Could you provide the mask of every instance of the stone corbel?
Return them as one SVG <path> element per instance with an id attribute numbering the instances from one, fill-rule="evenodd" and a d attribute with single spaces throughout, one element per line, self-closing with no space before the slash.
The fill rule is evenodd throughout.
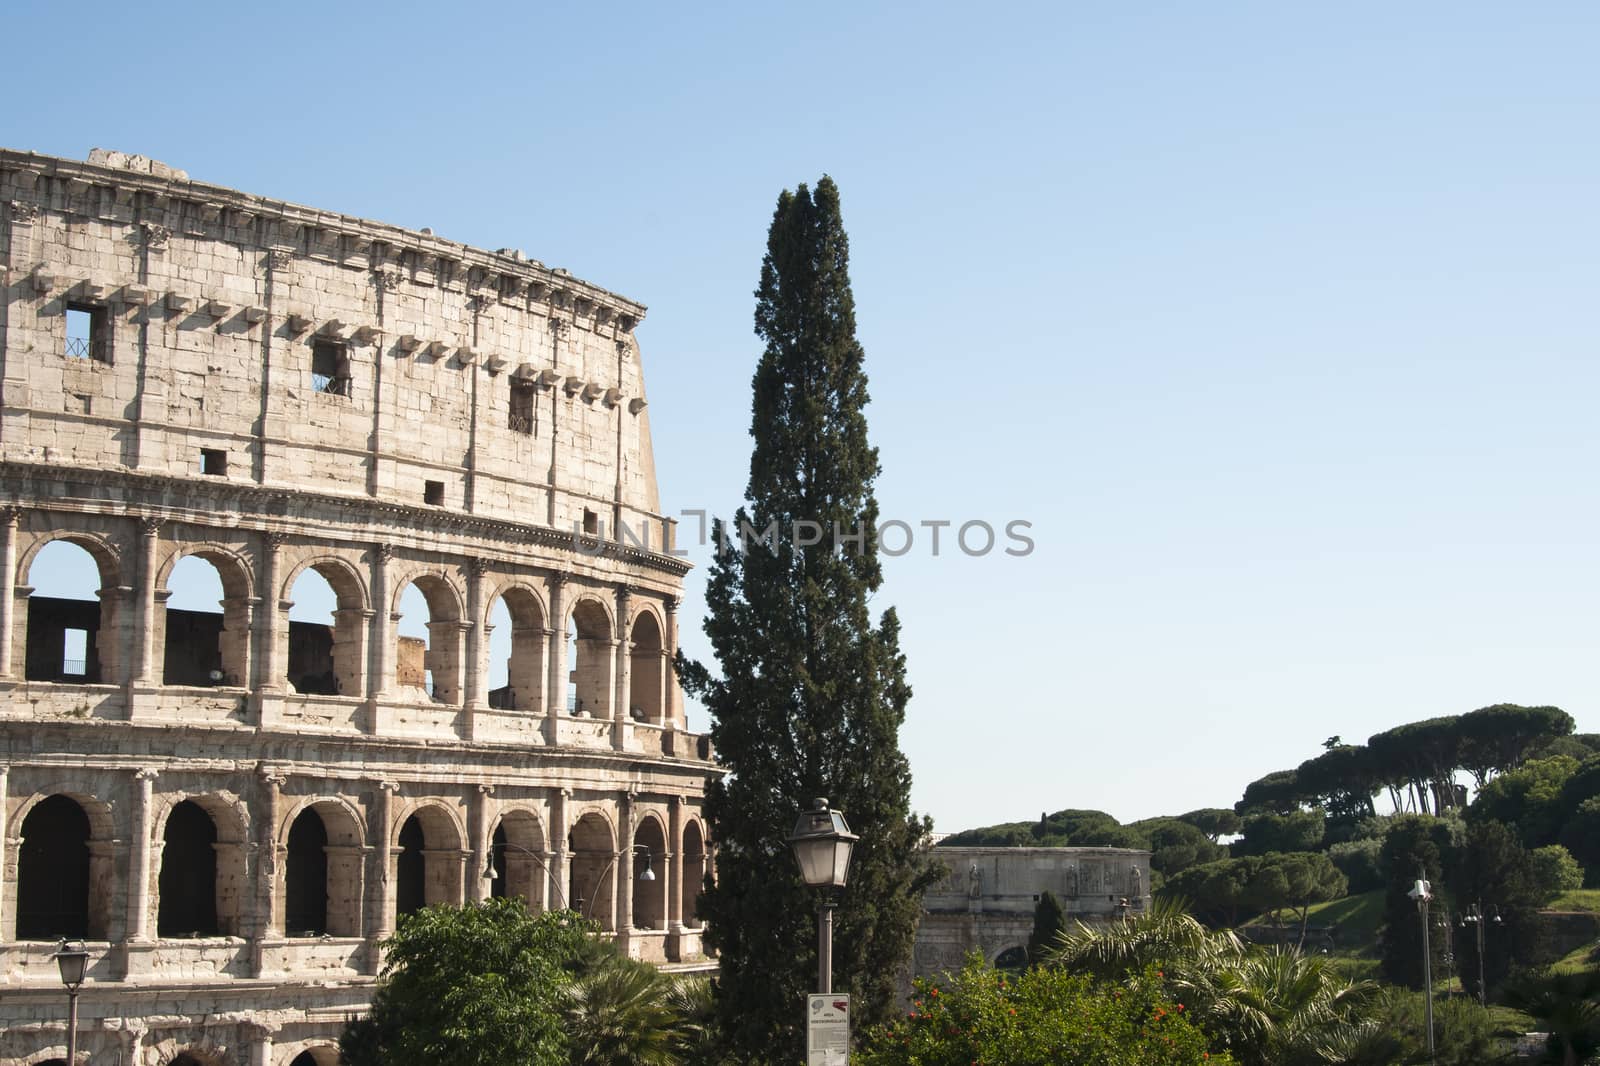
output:
<path id="1" fill-rule="evenodd" d="M 619 328 L 625 333 L 631 334 L 637 325 L 638 319 L 633 314 L 624 314 L 619 317 Z"/>
<path id="2" fill-rule="evenodd" d="M 264 320 L 266 316 L 266 309 L 258 306 L 247 306 L 242 312 L 245 320 L 252 325 L 258 324 Z"/>
<path id="3" fill-rule="evenodd" d="M 337 319 L 329 319 L 318 330 L 319 335 L 337 340 L 344 340 L 344 332 L 347 327 L 345 323 Z"/>
<path id="4" fill-rule="evenodd" d="M 286 317 L 286 325 L 291 335 L 299 336 L 311 329 L 313 322 L 308 316 L 292 313 Z"/>
<path id="5" fill-rule="evenodd" d="M 91 189 L 92 185 L 88 182 L 80 178 L 72 177 L 66 181 L 66 190 L 69 197 L 81 197 Z"/>
<path id="6" fill-rule="evenodd" d="M 37 295 L 46 295 L 54 289 L 56 284 L 56 277 L 47 271 L 44 267 L 40 266 L 33 271 L 30 278 L 32 287 Z"/>
<path id="7" fill-rule="evenodd" d="M 538 374 L 538 384 L 543 387 L 553 387 L 560 379 L 560 375 L 555 369 L 545 369 Z"/>
<path id="8" fill-rule="evenodd" d="M 377 327 L 369 325 L 363 325 L 355 330 L 350 339 L 353 343 L 364 346 L 372 344 L 381 336 L 383 331 Z"/>
<path id="9" fill-rule="evenodd" d="M 598 326 L 605 326 L 610 323 L 614 315 L 614 309 L 603 304 L 597 308 L 596 317 L 596 322 Z"/>
<path id="10" fill-rule="evenodd" d="M 629 414 L 637 415 L 647 407 L 647 401 L 641 397 L 631 398 L 628 405 Z"/>
<path id="11" fill-rule="evenodd" d="M 621 398 L 621 394 L 620 389 L 613 387 L 605 390 L 603 394 L 602 401 L 606 407 L 611 408 L 618 406 Z"/>
<path id="12" fill-rule="evenodd" d="M 215 204 L 201 204 L 199 213 L 202 220 L 209 224 L 215 224 L 220 220 L 221 214 L 221 208 Z"/>
<path id="13" fill-rule="evenodd" d="M 98 284 L 91 280 L 86 279 L 79 282 L 75 289 L 79 298 L 89 303 L 101 303 L 105 300 L 108 290 L 107 286 Z"/>
<path id="14" fill-rule="evenodd" d="M 589 314 L 594 302 L 591 297 L 579 295 L 574 301 L 575 314 L 578 316 L 584 316 Z"/>
<path id="15" fill-rule="evenodd" d="M 141 286 L 129 284 L 123 287 L 121 291 L 121 302 L 131 306 L 145 306 L 150 302 L 154 294 L 150 289 Z"/>
<path id="16" fill-rule="evenodd" d="M 439 341 L 428 342 L 424 349 L 424 353 L 429 357 L 435 359 L 442 359 L 447 355 L 451 347 L 447 342 Z"/>
<path id="17" fill-rule="evenodd" d="M 573 396 L 580 392 L 584 388 L 584 383 L 581 378 L 574 376 L 569 376 L 564 379 L 563 388 L 568 397 Z"/>
<path id="18" fill-rule="evenodd" d="M 601 385 L 594 383 L 587 383 L 583 389 L 582 396 L 583 400 L 587 402 L 591 402 L 602 395 L 604 391 Z"/>
<path id="19" fill-rule="evenodd" d="M 221 320 L 231 313 L 233 307 L 224 301 L 213 299 L 205 301 L 201 309 L 208 316 L 216 320 Z"/>
<path id="20" fill-rule="evenodd" d="M 247 210 L 236 208 L 232 208 L 229 213 L 232 223 L 237 227 L 242 229 L 251 227 L 255 221 L 256 215 L 252 212 Z"/>
<path id="21" fill-rule="evenodd" d="M 468 346 L 463 345 L 456 348 L 455 353 L 459 363 L 463 366 L 470 366 L 477 359 L 477 354 Z"/>
<path id="22" fill-rule="evenodd" d="M 492 355 L 484 361 L 484 368 L 491 374 L 498 374 L 509 364 L 506 360 L 498 355 Z"/>
<path id="23" fill-rule="evenodd" d="M 413 353 L 424 344 L 417 336 L 407 334 L 397 338 L 395 346 L 398 352 L 406 354 Z"/>
<path id="24" fill-rule="evenodd" d="M 185 313 L 192 309 L 196 302 L 195 298 L 175 292 L 168 292 L 166 299 L 166 305 L 169 311 L 177 313 Z"/>
<path id="25" fill-rule="evenodd" d="M 538 377 L 538 372 L 528 363 L 525 362 L 518 365 L 512 374 L 513 379 L 522 382 L 528 382 L 532 381 Z"/>

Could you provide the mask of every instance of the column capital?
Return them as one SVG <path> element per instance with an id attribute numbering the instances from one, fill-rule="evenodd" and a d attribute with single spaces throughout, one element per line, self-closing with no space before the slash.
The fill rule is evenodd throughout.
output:
<path id="1" fill-rule="evenodd" d="M 0 508 L 0 523 L 13 530 L 18 524 L 22 510 L 18 505 L 6 505 Z"/>
<path id="2" fill-rule="evenodd" d="M 142 782 L 148 781 L 153 782 L 159 775 L 160 771 L 155 768 L 142 768 L 135 771 L 134 776 L 135 779 Z"/>
<path id="3" fill-rule="evenodd" d="M 490 562 L 486 559 L 479 557 L 475 557 L 468 560 L 468 572 L 473 578 L 482 579 L 487 573 L 490 567 Z"/>
<path id="4" fill-rule="evenodd" d="M 140 519 L 140 531 L 142 536 L 146 538 L 154 538 L 158 536 L 166 520 L 157 516 L 145 516 Z"/>
<path id="5" fill-rule="evenodd" d="M 476 789 L 481 795 L 486 797 L 493 796 L 496 790 L 496 786 L 492 784 L 479 784 Z"/>
<path id="6" fill-rule="evenodd" d="M 400 789 L 400 784 L 392 780 L 381 780 L 376 783 L 376 787 L 383 792 L 392 793 L 398 793 Z"/>
<path id="7" fill-rule="evenodd" d="M 394 556 L 394 550 L 393 545 L 387 542 L 382 542 L 375 545 L 373 550 L 376 561 L 386 564 L 392 560 Z"/>

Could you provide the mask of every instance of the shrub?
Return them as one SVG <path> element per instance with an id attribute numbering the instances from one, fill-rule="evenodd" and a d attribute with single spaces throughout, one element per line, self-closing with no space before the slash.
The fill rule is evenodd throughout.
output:
<path id="1" fill-rule="evenodd" d="M 1584 870 L 1565 847 L 1558 845 L 1549 845 L 1533 849 L 1531 853 L 1531 875 L 1539 903 L 1543 905 L 1564 892 L 1583 887 Z"/>

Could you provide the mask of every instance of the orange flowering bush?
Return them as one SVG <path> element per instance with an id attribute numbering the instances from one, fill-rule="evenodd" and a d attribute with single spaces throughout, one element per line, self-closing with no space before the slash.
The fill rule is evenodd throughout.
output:
<path id="1" fill-rule="evenodd" d="M 905 1017 L 866 1033 L 856 1066 L 1058 1066 L 1232 1066 L 1227 1055 L 1207 1055 L 1208 1037 L 1189 1021 L 1183 1005 L 1167 997 L 1154 971 L 1115 984 L 1050 968 L 1033 968 L 1017 976 L 996 971 L 973 955 L 961 971 L 941 982 L 919 981 Z"/>

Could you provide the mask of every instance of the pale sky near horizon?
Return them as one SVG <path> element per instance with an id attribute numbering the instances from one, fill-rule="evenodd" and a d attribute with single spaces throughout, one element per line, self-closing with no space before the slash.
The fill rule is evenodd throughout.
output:
<path id="1" fill-rule="evenodd" d="M 1600 732 L 1600 537 L 1597 324 L 1600 318 L 1599 8 L 1582 3 L 884 5 L 562 6 L 278 5 L 14 4 L 4 19 L 8 89 L 0 145 L 81 159 L 95 146 L 154 156 L 202 180 L 526 254 L 651 306 L 639 335 L 664 510 L 731 514 L 742 498 L 748 458 L 753 292 L 774 200 L 781 189 L 831 173 L 842 189 L 885 519 L 1032 523 L 1029 556 L 932 554 L 925 538 L 887 565 L 877 605 L 898 607 L 914 693 L 901 739 L 914 771 L 913 802 L 945 832 L 1072 807 L 1102 808 L 1124 820 L 1234 802 L 1248 781 L 1313 756 L 1330 733 L 1354 742 L 1397 723 L 1503 702 L 1558 705 Z M 699 627 L 707 550 L 700 547 L 682 616 L 686 651 L 709 654 Z"/>

